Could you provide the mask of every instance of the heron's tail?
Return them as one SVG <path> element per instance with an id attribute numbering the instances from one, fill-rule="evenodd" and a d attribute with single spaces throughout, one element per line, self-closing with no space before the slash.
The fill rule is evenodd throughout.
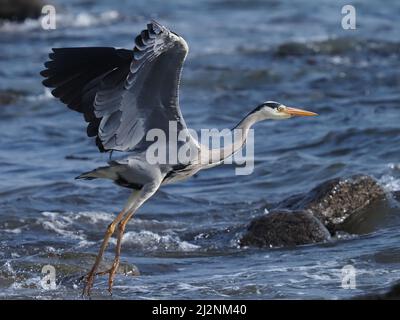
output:
<path id="1" fill-rule="evenodd" d="M 83 173 L 75 178 L 76 179 L 92 180 L 95 179 L 99 178 L 115 180 L 119 178 L 118 177 L 115 171 L 116 170 L 113 170 L 111 166 L 107 166 L 103 167 L 100 167 L 88 172 Z"/>

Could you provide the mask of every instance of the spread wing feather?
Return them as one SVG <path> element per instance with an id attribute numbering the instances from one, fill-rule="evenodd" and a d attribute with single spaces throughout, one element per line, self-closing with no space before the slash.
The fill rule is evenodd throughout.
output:
<path id="1" fill-rule="evenodd" d="M 45 86 L 53 88 L 52 94 L 58 98 L 70 108 L 83 114 L 86 122 L 88 122 L 87 133 L 89 137 L 96 136 L 97 145 L 101 151 L 117 150 L 122 151 L 140 150 L 145 148 L 152 142 L 147 142 L 145 138 L 146 133 L 152 129 L 161 129 L 168 137 L 169 121 L 176 121 L 177 133 L 186 128 L 179 106 L 178 92 L 182 67 L 189 48 L 184 39 L 155 22 L 151 22 L 135 39 L 135 48 L 130 50 L 100 47 L 84 48 L 67 48 L 53 49 L 53 53 L 48 54 L 51 60 L 45 63 L 46 69 L 40 73 L 46 78 L 43 82 Z"/>

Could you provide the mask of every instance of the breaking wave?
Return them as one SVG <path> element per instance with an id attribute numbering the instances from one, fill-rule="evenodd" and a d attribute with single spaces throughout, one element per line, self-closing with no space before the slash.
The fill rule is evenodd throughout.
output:
<path id="1" fill-rule="evenodd" d="M 379 182 L 383 188 L 387 191 L 392 192 L 396 191 L 400 191 L 400 179 L 398 178 L 396 178 L 390 175 L 383 175 L 379 181 Z"/>
<path id="2" fill-rule="evenodd" d="M 194 251 L 200 248 L 200 246 L 190 243 L 186 241 L 182 241 L 178 236 L 169 234 L 165 235 L 162 235 L 145 230 L 137 232 L 133 231 L 127 232 L 124 236 L 123 240 L 123 244 L 133 247 L 137 249 L 156 251 L 174 251 L 187 252 Z M 114 244 L 116 239 L 113 239 Z"/>

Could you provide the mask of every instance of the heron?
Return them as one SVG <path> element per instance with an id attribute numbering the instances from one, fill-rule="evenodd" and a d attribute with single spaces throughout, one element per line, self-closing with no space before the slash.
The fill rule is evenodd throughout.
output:
<path id="1" fill-rule="evenodd" d="M 139 208 L 156 193 L 161 186 L 187 179 L 203 169 L 214 167 L 242 148 L 246 141 L 250 128 L 256 123 L 267 119 L 276 120 L 288 119 L 297 116 L 316 116 L 314 112 L 292 107 L 273 101 L 263 102 L 245 116 L 234 128 L 242 133 L 235 136 L 231 145 L 215 149 L 210 149 L 202 144 L 190 133 L 182 115 L 179 104 L 179 89 L 183 65 L 188 53 L 188 45 L 181 36 L 153 20 L 148 23 L 146 28 L 137 35 L 132 50 L 110 47 L 87 47 L 53 48 L 41 74 L 44 78 L 43 85 L 52 89 L 51 94 L 71 109 L 82 114 L 87 124 L 87 136 L 93 138 L 100 152 L 124 151 L 124 156 L 117 160 L 111 159 L 107 165 L 79 175 L 76 179 L 109 179 L 119 186 L 129 188 L 131 192 L 125 205 L 108 226 L 93 266 L 84 278 L 83 295 L 90 296 L 96 275 L 108 275 L 108 291 L 112 293 L 114 278 L 120 263 L 122 239 L 127 224 Z M 146 140 L 146 133 L 153 129 L 160 129 L 168 135 L 172 135 L 169 129 L 171 121 L 175 123 L 175 134 L 185 132 L 185 140 L 177 143 L 177 148 L 166 147 L 168 154 L 176 153 L 178 147 L 184 143 L 194 150 L 188 161 L 168 161 L 164 163 L 154 163 L 148 160 L 146 153 L 154 142 Z M 111 268 L 99 272 L 99 267 L 110 239 L 116 233 L 115 255 Z"/>

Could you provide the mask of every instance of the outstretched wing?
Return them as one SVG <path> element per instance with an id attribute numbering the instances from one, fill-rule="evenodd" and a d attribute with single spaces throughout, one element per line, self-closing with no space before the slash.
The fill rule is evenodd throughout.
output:
<path id="1" fill-rule="evenodd" d="M 102 118 L 99 128 L 99 136 L 105 148 L 123 151 L 133 150 L 135 148 L 145 148 L 148 144 L 145 140 L 146 133 L 152 129 L 160 129 L 168 135 L 168 121 L 176 121 L 178 132 L 186 127 L 180 111 L 178 99 L 178 91 L 182 67 L 188 51 L 187 44 L 183 39 L 157 23 L 153 22 L 147 25 L 147 29 L 142 31 L 135 39 L 135 46 L 130 71 L 125 81 L 115 86 L 111 76 L 110 84 L 105 80 L 96 95 L 94 106 L 97 118 Z"/>
<path id="2" fill-rule="evenodd" d="M 46 87 L 55 88 L 52 91 L 53 96 L 58 98 L 70 108 L 83 114 L 86 122 L 88 122 L 87 133 L 90 138 L 96 136 L 96 142 L 101 152 L 105 151 L 101 141 L 98 136 L 98 129 L 101 119 L 97 118 L 94 113 L 94 102 L 96 94 L 103 80 L 112 72 L 120 75 L 121 81 L 124 81 L 129 73 L 129 67 L 132 61 L 133 55 L 133 50 L 118 49 L 103 47 L 87 47 L 85 48 L 54 48 L 49 55 L 51 60 L 45 63 L 46 69 L 41 72 L 42 76 L 47 78 L 42 82 Z"/>
<path id="3" fill-rule="evenodd" d="M 148 131 L 152 129 L 159 129 L 163 131 L 168 139 L 169 129 L 169 121 L 175 121 L 177 133 L 186 128 L 179 106 L 178 93 L 182 67 L 189 48 L 184 39 L 155 22 L 151 22 L 136 38 L 133 51 L 110 48 L 85 48 L 53 49 L 54 53 L 49 56 L 53 60 L 45 63 L 46 69 L 41 74 L 48 78 L 43 82 L 45 86 L 56 88 L 51 92 L 71 108 L 84 114 L 88 124 L 88 136 L 97 136 L 97 144 L 101 151 L 115 150 L 122 151 L 129 151 L 146 148 L 152 142 L 147 142 L 145 138 Z"/>

